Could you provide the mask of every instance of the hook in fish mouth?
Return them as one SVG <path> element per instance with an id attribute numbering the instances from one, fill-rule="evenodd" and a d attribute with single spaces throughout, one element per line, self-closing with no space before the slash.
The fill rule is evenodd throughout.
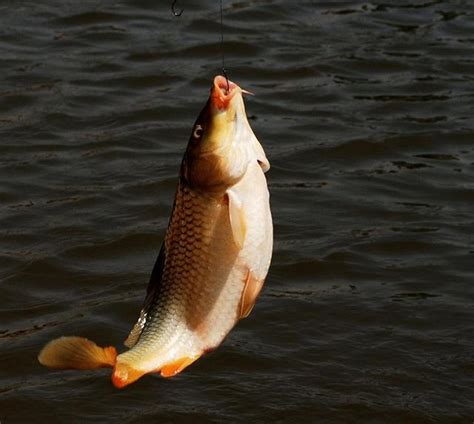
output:
<path id="1" fill-rule="evenodd" d="M 219 75 L 214 78 L 213 86 L 211 90 L 211 96 L 212 102 L 217 108 L 222 109 L 227 108 L 228 104 L 237 93 L 253 95 L 253 93 L 243 89 L 239 86 L 233 82 L 229 80 L 224 76 Z"/>
<path id="2" fill-rule="evenodd" d="M 224 76 L 220 75 L 219 75 L 214 78 L 214 89 L 218 90 L 218 91 L 221 96 L 225 96 L 232 95 L 233 91 L 237 88 L 241 88 L 238 85 L 229 80 Z"/>

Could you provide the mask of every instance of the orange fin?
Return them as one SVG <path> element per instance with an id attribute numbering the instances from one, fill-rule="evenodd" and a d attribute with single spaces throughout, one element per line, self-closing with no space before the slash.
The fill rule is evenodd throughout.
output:
<path id="1" fill-rule="evenodd" d="M 170 377 L 174 376 L 179 373 L 199 358 L 202 355 L 197 355 L 193 357 L 185 357 L 173 362 L 166 365 L 161 368 L 160 372 L 162 377 Z"/>
<path id="2" fill-rule="evenodd" d="M 115 348 L 111 346 L 103 348 L 98 346 L 93 342 L 85 338 L 79 337 L 62 337 L 53 340 L 46 345 L 41 351 L 38 356 L 39 362 L 43 365 L 51 368 L 68 369 L 80 369 L 84 370 L 105 367 L 113 367 L 116 361 L 117 353 Z"/>
<path id="3" fill-rule="evenodd" d="M 239 313 L 241 318 L 246 318 L 251 312 L 255 304 L 257 296 L 260 292 L 264 282 L 264 279 L 257 279 L 250 270 L 249 271 L 242 294 L 240 305 L 240 309 Z"/>
<path id="4" fill-rule="evenodd" d="M 122 388 L 136 381 L 146 373 L 146 372 L 134 368 L 126 363 L 120 362 L 120 360 L 116 363 L 112 377 L 112 381 L 115 387 Z"/>

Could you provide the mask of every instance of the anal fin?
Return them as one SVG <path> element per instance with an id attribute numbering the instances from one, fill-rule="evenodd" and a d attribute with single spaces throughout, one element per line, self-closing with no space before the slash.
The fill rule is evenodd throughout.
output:
<path id="1" fill-rule="evenodd" d="M 193 357 L 183 357 L 178 360 L 165 365 L 161 368 L 160 372 L 162 377 L 172 377 L 179 373 L 198 359 L 202 355 L 197 355 Z"/>

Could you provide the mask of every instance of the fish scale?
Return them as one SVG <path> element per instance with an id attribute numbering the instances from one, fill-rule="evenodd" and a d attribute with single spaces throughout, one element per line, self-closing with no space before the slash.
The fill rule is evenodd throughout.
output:
<path id="1" fill-rule="evenodd" d="M 132 357 L 135 368 L 141 366 L 136 362 L 137 354 L 150 367 L 148 356 L 156 357 L 156 350 L 169 351 L 169 343 L 174 342 L 175 351 L 172 355 L 177 356 L 176 333 L 186 334 L 192 331 L 196 334 L 190 351 L 189 344 L 184 345 L 182 355 L 191 355 L 197 352 L 214 348 L 213 341 L 215 332 L 220 337 L 224 336 L 232 327 L 237 319 L 238 305 L 244 285 L 245 276 L 240 268 L 232 269 L 239 252 L 233 240 L 228 218 L 228 211 L 223 193 L 214 196 L 200 194 L 181 183 L 178 188 L 172 216 L 165 240 L 165 261 L 160 289 L 154 296 L 148 319 L 138 342 L 132 350 L 119 356 L 119 360 L 126 362 Z M 226 307 L 216 313 L 220 318 L 219 323 L 209 319 L 209 303 L 218 305 L 223 302 Z M 170 353 L 161 356 L 154 366 L 158 367 L 170 359 Z M 234 302 L 234 307 L 229 307 L 229 301 Z M 213 330 L 210 338 L 209 328 Z M 196 221 L 195 216 L 201 218 Z"/>

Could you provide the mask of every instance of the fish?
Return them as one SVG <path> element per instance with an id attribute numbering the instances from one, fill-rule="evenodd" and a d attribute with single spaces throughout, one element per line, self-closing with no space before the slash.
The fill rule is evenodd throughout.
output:
<path id="1" fill-rule="evenodd" d="M 150 278 L 144 302 L 137 321 L 124 343 L 130 349 L 119 354 L 113 346 L 101 347 L 92 341 L 82 337 L 61 337 L 46 344 L 37 357 L 39 362 L 46 367 L 64 369 L 78 369 L 113 368 L 112 381 L 115 387 L 122 389 L 147 374 L 159 373 L 164 377 L 174 377 L 206 353 L 218 347 L 238 321 L 250 315 L 269 270 L 273 247 L 273 228 L 268 189 L 265 174 L 271 167 L 262 146 L 249 125 L 242 94 L 251 94 L 220 74 L 214 78 L 208 100 L 195 122 L 181 165 L 173 208 L 163 243 Z"/>

